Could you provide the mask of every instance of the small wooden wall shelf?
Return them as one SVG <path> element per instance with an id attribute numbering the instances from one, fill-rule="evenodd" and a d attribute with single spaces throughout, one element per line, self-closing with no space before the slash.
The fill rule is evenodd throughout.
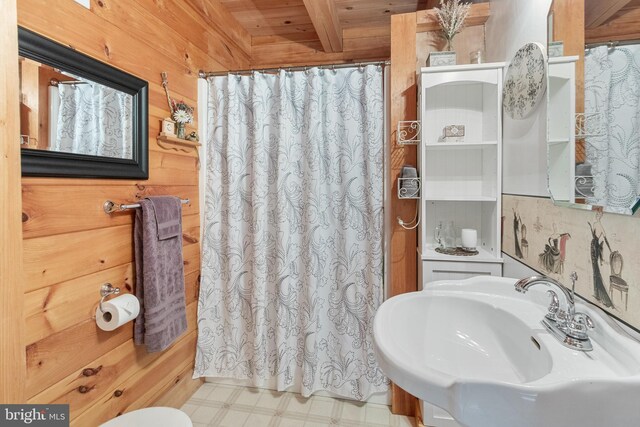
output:
<path id="1" fill-rule="evenodd" d="M 181 151 L 186 153 L 191 152 L 195 152 L 197 160 L 197 165 L 199 169 L 200 166 L 199 149 L 197 148 L 202 145 L 198 142 L 179 138 L 174 135 L 164 134 L 166 133 L 162 132 L 157 136 L 157 142 L 160 147 L 167 150 Z"/>
<path id="2" fill-rule="evenodd" d="M 201 146 L 200 142 L 192 141 L 188 140 L 179 138 L 173 135 L 169 135 L 164 133 L 160 133 L 157 138 L 159 145 L 163 148 L 178 150 L 182 151 L 187 152 L 191 151 L 195 149 L 197 152 L 197 147 Z"/>

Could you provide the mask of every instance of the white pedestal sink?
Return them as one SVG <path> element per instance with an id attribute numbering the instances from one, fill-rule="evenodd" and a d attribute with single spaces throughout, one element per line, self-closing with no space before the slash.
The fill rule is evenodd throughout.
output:
<path id="1" fill-rule="evenodd" d="M 461 425 L 473 427 L 539 427 L 564 426 L 589 427 L 640 426 L 640 344 L 627 335 L 601 311 L 576 302 L 577 309 L 588 314 L 596 325 L 590 333 L 594 348 L 591 352 L 576 351 L 563 346 L 540 323 L 547 310 L 546 288 L 542 286 L 523 295 L 513 290 L 516 279 L 477 277 L 468 280 L 436 282 L 426 285 L 423 291 L 396 296 L 384 302 L 377 312 L 374 324 L 374 339 L 378 363 L 391 380 L 415 396 L 448 411 Z"/>

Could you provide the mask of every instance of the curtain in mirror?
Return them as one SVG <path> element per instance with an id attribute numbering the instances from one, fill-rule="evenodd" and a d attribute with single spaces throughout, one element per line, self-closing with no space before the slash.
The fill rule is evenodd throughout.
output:
<path id="1" fill-rule="evenodd" d="M 640 192 L 640 45 L 628 45 L 610 49 L 606 46 L 600 46 L 587 50 L 585 57 L 585 113 L 589 135 L 585 138 L 586 146 L 587 167 L 590 166 L 594 184 L 593 195 L 587 199 L 589 204 L 606 206 L 608 211 L 620 213 L 631 213 L 630 209 L 636 201 Z"/>
<path id="2" fill-rule="evenodd" d="M 63 84 L 50 88 L 52 102 L 50 103 L 51 121 L 55 121 L 55 125 L 50 125 L 55 137 L 51 145 L 52 150 L 80 154 L 101 156 L 117 158 L 132 159 L 132 96 L 125 93 L 97 83 L 86 81 L 70 84 Z"/>
<path id="3" fill-rule="evenodd" d="M 249 380 L 256 386 L 277 385 L 278 390 L 290 389 L 306 396 L 320 390 L 358 400 L 388 389 L 388 382 L 376 363 L 372 339 L 374 315 L 383 298 L 383 157 L 384 123 L 382 67 L 375 66 L 329 70 L 313 68 L 308 71 L 214 77 L 209 80 L 209 134 L 207 140 L 207 168 L 201 284 L 198 313 L 198 343 L 194 376 L 225 377 Z"/>

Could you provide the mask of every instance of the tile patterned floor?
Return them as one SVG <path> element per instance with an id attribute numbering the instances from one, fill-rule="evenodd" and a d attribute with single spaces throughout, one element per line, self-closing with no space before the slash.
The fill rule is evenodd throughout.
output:
<path id="1" fill-rule="evenodd" d="M 204 383 L 181 409 L 191 417 L 194 427 L 212 426 L 217 427 L 314 427 L 327 426 L 366 427 L 388 426 L 393 427 L 416 427 L 413 418 L 391 414 L 389 406 L 370 403 L 366 404 L 345 400 L 316 396 L 306 399 L 298 394 L 209 383 Z"/>

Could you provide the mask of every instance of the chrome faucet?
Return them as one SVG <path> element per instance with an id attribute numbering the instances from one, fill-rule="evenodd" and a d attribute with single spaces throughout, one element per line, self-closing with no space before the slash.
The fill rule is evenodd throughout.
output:
<path id="1" fill-rule="evenodd" d="M 578 278 L 576 272 L 572 272 L 570 276 L 572 283 L 572 287 L 571 292 L 559 282 L 551 278 L 544 276 L 534 276 L 518 280 L 515 284 L 515 288 L 517 292 L 526 293 L 533 285 L 545 285 L 549 287 L 553 287 L 560 291 L 564 296 L 565 304 L 565 308 L 561 310 L 557 292 L 548 289 L 547 293 L 551 298 L 551 302 L 545 317 L 541 322 L 554 337 L 561 341 L 563 345 L 575 350 L 586 351 L 592 350 L 592 344 L 587 331 L 594 328 L 594 324 L 591 318 L 587 314 L 575 312 L 575 284 Z"/>

